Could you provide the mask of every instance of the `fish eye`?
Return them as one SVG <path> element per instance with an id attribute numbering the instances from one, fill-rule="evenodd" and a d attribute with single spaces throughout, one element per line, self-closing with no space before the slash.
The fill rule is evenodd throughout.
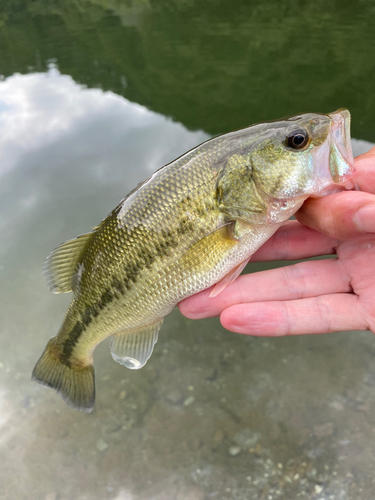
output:
<path id="1" fill-rule="evenodd" d="M 296 129 L 292 131 L 287 135 L 286 140 L 286 144 L 290 147 L 294 149 L 302 149 L 307 143 L 309 139 L 309 135 L 307 131 L 306 130 L 301 128 L 302 129 Z"/>

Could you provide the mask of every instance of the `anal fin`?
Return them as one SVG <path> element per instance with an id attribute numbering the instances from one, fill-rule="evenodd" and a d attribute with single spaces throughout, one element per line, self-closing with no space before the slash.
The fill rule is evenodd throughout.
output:
<path id="1" fill-rule="evenodd" d="M 223 291 L 231 284 L 235 281 L 235 280 L 241 273 L 249 261 L 251 259 L 247 259 L 241 263 L 237 266 L 233 268 L 230 272 L 215 285 L 210 294 L 209 297 L 214 297 L 218 295 Z"/>
<path id="2" fill-rule="evenodd" d="M 158 333 L 164 320 L 162 318 L 161 320 L 137 330 L 133 331 L 125 330 L 114 335 L 110 344 L 110 348 L 113 359 L 117 362 L 131 369 L 139 369 L 144 366 L 152 354 L 154 346 L 158 339 Z"/>

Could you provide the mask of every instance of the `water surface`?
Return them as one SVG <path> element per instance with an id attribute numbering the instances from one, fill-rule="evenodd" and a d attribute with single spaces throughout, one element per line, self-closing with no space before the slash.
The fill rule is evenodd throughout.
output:
<path id="1" fill-rule="evenodd" d="M 249 2 L 140 1 L 122 2 L 113 0 L 44 2 L 20 0 L 3 3 L 0 19 L 0 197 L 0 329 L 0 498 L 50 500 L 245 500 L 254 499 L 373 500 L 375 455 L 374 338 L 370 332 L 349 332 L 299 338 L 259 339 L 227 333 L 217 319 L 190 321 L 175 311 L 166 320 L 153 355 L 144 369 L 134 373 L 113 362 L 106 341 L 95 352 L 97 397 L 95 413 L 88 415 L 73 411 L 53 392 L 29 381 L 31 372 L 48 339 L 57 332 L 70 299 L 68 295 L 53 296 L 48 290 L 40 270 L 46 255 L 63 241 L 85 232 L 102 220 L 126 193 L 155 170 L 216 133 L 305 110 L 330 111 L 345 105 L 352 111 L 355 152 L 367 150 L 375 140 L 373 5 L 368 2 L 305 3 Z"/>

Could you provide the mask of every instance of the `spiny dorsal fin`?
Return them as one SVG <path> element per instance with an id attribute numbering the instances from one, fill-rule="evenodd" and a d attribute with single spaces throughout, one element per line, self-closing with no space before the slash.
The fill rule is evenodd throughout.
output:
<path id="1" fill-rule="evenodd" d="M 139 369 L 143 367 L 152 354 L 154 346 L 158 339 L 158 333 L 163 322 L 163 319 L 152 324 L 135 331 L 128 331 L 120 332 L 113 336 L 110 346 L 112 356 L 115 361 L 131 369 Z"/>
<path id="2" fill-rule="evenodd" d="M 52 293 L 66 293 L 73 290 L 73 274 L 77 266 L 79 257 L 84 246 L 92 233 L 88 233 L 79 236 L 72 240 L 67 241 L 52 251 L 46 259 L 44 264 L 43 271 L 48 285 Z"/>

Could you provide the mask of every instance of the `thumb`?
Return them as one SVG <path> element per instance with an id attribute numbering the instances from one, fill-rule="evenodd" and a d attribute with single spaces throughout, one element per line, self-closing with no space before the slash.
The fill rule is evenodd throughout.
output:
<path id="1" fill-rule="evenodd" d="M 353 179 L 358 185 L 361 191 L 363 191 L 375 194 L 375 146 L 371 150 L 364 154 L 357 156 L 354 161 L 355 165 L 356 172 Z"/>
<path id="2" fill-rule="evenodd" d="M 375 233 L 375 195 L 363 192 L 353 191 L 347 191 L 330 195 L 322 198 L 314 199 L 308 199 L 301 208 L 295 215 L 299 222 L 328 236 L 335 239 L 348 239 Z"/>

